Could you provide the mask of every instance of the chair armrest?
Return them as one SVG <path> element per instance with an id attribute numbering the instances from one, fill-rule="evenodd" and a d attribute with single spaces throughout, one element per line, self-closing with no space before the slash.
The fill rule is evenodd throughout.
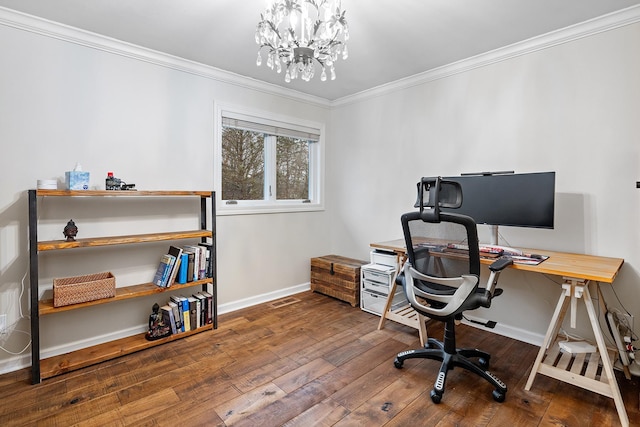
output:
<path id="1" fill-rule="evenodd" d="M 481 306 L 489 308 L 493 297 L 502 294 L 502 289 L 496 289 L 497 283 L 501 272 L 507 267 L 513 264 L 513 259 L 506 257 L 502 257 L 493 262 L 489 267 L 491 273 L 488 282 L 486 289 L 482 298 Z"/>
<path id="2" fill-rule="evenodd" d="M 489 268 L 492 272 L 496 272 L 501 271 L 508 266 L 512 265 L 513 263 L 513 259 L 506 257 L 502 257 L 490 264 Z"/>

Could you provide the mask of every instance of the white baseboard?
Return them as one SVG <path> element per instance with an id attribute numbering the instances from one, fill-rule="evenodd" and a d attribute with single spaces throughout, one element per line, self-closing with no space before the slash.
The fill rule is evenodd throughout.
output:
<path id="1" fill-rule="evenodd" d="M 463 319 L 461 323 L 491 332 L 520 341 L 528 343 L 540 347 L 542 344 L 544 339 L 544 335 L 531 332 L 531 331 L 526 330 L 499 323 L 498 322 L 494 328 L 488 328 L 483 326 Z M 486 319 L 472 317 L 465 314 L 468 319 L 481 322 L 482 323 L 487 323 Z"/>
<path id="2" fill-rule="evenodd" d="M 307 283 L 263 294 L 240 300 L 224 304 L 218 306 L 218 314 L 223 314 L 228 313 L 259 304 L 271 301 L 288 296 L 310 290 L 310 284 L 308 281 Z"/>
<path id="3" fill-rule="evenodd" d="M 88 339 L 80 340 L 57 346 L 50 347 L 41 350 L 41 358 L 43 359 L 61 354 L 67 353 L 84 348 L 110 341 L 146 332 L 148 326 L 144 325 L 140 325 L 135 327 L 129 328 L 111 333 L 92 337 Z M 11 372 L 31 366 L 31 351 L 29 350 L 23 354 L 14 356 L 4 360 L 0 361 L 0 374 Z"/>

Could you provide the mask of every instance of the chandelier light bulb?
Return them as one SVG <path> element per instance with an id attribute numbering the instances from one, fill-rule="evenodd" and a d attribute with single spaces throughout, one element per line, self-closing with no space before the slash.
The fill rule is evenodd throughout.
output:
<path id="1" fill-rule="evenodd" d="M 326 81 L 327 75 L 325 67 L 329 67 L 331 80 L 335 80 L 335 71 L 334 64 L 340 55 L 344 61 L 349 57 L 346 42 L 349 38 L 348 26 L 340 0 L 269 0 L 266 10 L 260 17 L 256 30 L 255 39 L 260 49 L 255 65 L 260 66 L 262 62 L 261 53 L 262 49 L 267 49 L 267 66 L 279 73 L 286 67 L 285 79 L 287 83 L 299 76 L 305 81 L 309 81 L 314 77 L 316 65 L 322 67 L 321 81 Z"/>

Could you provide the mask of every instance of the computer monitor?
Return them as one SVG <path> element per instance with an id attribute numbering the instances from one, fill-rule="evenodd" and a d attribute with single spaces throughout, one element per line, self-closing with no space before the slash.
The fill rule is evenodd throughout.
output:
<path id="1" fill-rule="evenodd" d="M 536 173 L 489 173 L 467 174 L 451 177 L 443 177 L 443 180 L 450 180 L 459 183 L 462 188 L 462 204 L 458 209 L 442 208 L 443 212 L 454 212 L 470 216 L 479 224 L 493 225 L 492 240 L 491 244 L 497 244 L 497 226 L 530 227 L 552 229 L 554 225 L 555 189 L 555 172 L 540 172 Z M 424 195 L 425 205 L 428 199 Z"/>

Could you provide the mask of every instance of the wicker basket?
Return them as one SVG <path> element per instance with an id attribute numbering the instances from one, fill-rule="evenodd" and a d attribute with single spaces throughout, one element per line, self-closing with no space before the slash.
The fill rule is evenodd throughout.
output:
<path id="1" fill-rule="evenodd" d="M 57 279 L 53 279 L 53 295 L 54 307 L 58 307 L 113 297 L 115 296 L 115 278 L 112 273 L 108 272 L 99 273 L 81 276 Z"/>

